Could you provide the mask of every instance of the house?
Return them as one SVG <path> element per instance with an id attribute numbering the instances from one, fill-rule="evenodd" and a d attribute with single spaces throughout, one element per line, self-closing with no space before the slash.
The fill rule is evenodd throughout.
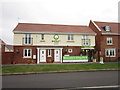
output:
<path id="1" fill-rule="evenodd" d="M 81 62 L 92 61 L 94 57 L 93 58 L 95 43 L 95 37 L 96 33 L 88 26 L 72 25 L 63 25 L 47 24 L 43 24 L 25 23 L 18 23 L 18 24 L 13 31 L 14 35 L 14 61 L 16 64 L 25 63 L 38 63 L 36 64 L 43 63 L 54 63 L 73 62 Z M 88 57 L 86 60 L 86 56 Z"/>
<path id="2" fill-rule="evenodd" d="M 9 45 L 4 42 L 4 41 L 0 39 L 0 51 L 1 55 L 0 53 L 1 57 L 0 55 L 1 63 L 4 64 L 12 64 L 13 58 L 14 60 L 13 53 L 13 45 Z"/>
<path id="3" fill-rule="evenodd" d="M 2 56 L 4 49 L 5 42 L 4 41 L 0 39 L 0 63 L 2 63 Z"/>
<path id="4" fill-rule="evenodd" d="M 120 39 L 120 33 L 118 29 L 118 27 L 120 23 L 107 22 L 91 21 L 90 20 L 89 26 L 93 31 L 97 33 L 95 41 L 96 41 L 96 45 L 95 49 L 98 51 L 99 61 L 100 59 L 100 58 L 104 60 L 105 61 L 118 61 L 116 60 L 120 59 L 120 42 L 119 37 Z"/>

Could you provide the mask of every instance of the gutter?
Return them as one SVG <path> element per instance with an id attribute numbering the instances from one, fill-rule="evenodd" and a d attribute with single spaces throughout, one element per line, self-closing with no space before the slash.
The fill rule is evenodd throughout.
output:
<path id="1" fill-rule="evenodd" d="M 96 35 L 96 33 L 69 33 L 63 32 L 65 33 L 61 32 L 33 32 L 21 31 L 12 31 L 15 33 L 35 33 L 39 34 L 37 33 L 42 34 L 78 34 L 82 35 L 80 34 L 85 35 Z"/>

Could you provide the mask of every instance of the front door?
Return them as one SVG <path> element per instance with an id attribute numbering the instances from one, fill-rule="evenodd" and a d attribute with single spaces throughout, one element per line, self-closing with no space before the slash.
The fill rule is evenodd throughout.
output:
<path id="1" fill-rule="evenodd" d="M 60 62 L 60 50 L 59 49 L 55 49 L 54 52 L 54 62 Z"/>
<path id="2" fill-rule="evenodd" d="M 42 50 L 41 48 L 40 53 L 40 62 L 46 62 L 46 50 Z"/>

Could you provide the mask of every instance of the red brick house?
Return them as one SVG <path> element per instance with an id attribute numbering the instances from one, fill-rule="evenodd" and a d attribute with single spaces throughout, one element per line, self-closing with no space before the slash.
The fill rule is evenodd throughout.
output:
<path id="1" fill-rule="evenodd" d="M 24 23 L 20 23 L 17 25 L 13 31 L 14 35 L 14 46 L 5 44 L 2 40 L 1 42 L 2 58 L 2 64 L 22 64 L 33 63 L 37 64 L 42 63 L 55 63 L 74 62 L 86 62 L 93 61 L 93 59 L 96 59 L 98 63 L 99 62 L 101 57 L 102 57 L 104 61 L 117 61 L 120 57 L 120 42 L 119 37 L 120 39 L 120 33 L 118 29 L 119 25 L 118 26 L 119 23 L 106 22 L 90 21 L 89 26 L 73 25 L 62 25 L 48 24 L 44 24 Z"/>
<path id="2" fill-rule="evenodd" d="M 103 60 L 106 61 L 115 61 L 119 59 L 120 57 L 120 39 L 119 41 L 120 35 L 120 31 L 119 33 L 118 27 L 120 23 L 106 22 L 90 21 L 89 26 L 93 31 L 97 33 L 95 41 L 96 43 L 95 49 L 98 51 L 98 57 L 103 57 Z M 100 58 L 99 59 L 100 61 Z"/>
<path id="3" fill-rule="evenodd" d="M 13 32 L 14 32 L 14 61 L 16 64 L 25 63 L 38 63 L 36 64 L 43 63 L 54 63 L 73 62 L 83 62 L 92 61 L 93 57 L 93 53 L 95 44 L 95 37 L 96 33 L 89 27 L 88 26 L 70 25 L 62 25 L 46 24 L 42 24 L 24 23 L 19 23 L 16 27 Z M 89 59 L 86 59 L 86 56 L 89 56 Z M 77 59 L 79 58 L 80 60 Z"/>
<path id="4" fill-rule="evenodd" d="M 0 58 L 1 60 L 1 64 L 12 64 L 14 59 L 13 50 L 13 45 L 9 45 L 4 42 L 4 41 L 0 39 L 0 54 L 1 52 L 0 56 L 1 54 Z"/>

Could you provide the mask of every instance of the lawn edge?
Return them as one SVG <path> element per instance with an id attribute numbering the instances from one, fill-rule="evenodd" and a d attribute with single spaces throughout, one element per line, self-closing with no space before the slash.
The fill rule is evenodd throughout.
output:
<path id="1" fill-rule="evenodd" d="M 44 74 L 57 73 L 64 73 L 77 72 L 89 72 L 102 71 L 119 71 L 120 69 L 92 69 L 90 70 L 72 70 L 58 71 L 51 71 L 37 72 L 31 72 L 17 73 L 4 73 L 0 74 L 0 76 L 13 75 L 22 75 L 35 74 Z"/>

